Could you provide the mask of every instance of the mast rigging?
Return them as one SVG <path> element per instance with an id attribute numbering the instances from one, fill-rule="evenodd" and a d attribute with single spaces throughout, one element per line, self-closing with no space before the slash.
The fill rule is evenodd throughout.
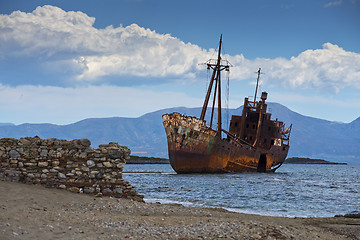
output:
<path id="1" fill-rule="evenodd" d="M 214 83 L 215 81 L 215 88 L 213 98 L 212 111 L 211 113 L 210 128 L 212 127 L 216 97 L 217 97 L 217 99 L 218 105 L 217 103 L 218 111 L 218 125 L 217 130 L 219 134 L 220 137 L 221 135 L 222 126 L 221 107 L 221 71 L 226 70 L 224 71 L 229 71 L 230 66 L 231 66 L 227 60 L 225 63 L 226 64 L 222 64 L 221 52 L 222 44 L 222 35 L 221 33 L 218 51 L 218 56 L 215 63 L 213 63 L 214 59 L 211 59 L 206 62 L 208 69 L 212 69 L 213 71 L 210 81 L 209 85 L 204 102 L 202 110 L 200 117 L 201 120 L 204 120 L 210 97 Z"/>

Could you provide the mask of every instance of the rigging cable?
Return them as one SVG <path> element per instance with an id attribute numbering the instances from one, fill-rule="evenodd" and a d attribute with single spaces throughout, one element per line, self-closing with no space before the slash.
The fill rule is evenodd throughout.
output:
<path id="1" fill-rule="evenodd" d="M 229 120 L 230 122 L 229 117 L 229 76 L 230 72 L 228 71 L 226 71 L 226 94 L 225 99 L 226 115 L 226 130 L 229 130 Z"/>
<path id="2" fill-rule="evenodd" d="M 211 77 L 210 71 L 212 68 L 208 65 L 207 64 L 210 63 L 211 63 L 211 59 L 213 59 L 213 57 L 214 57 L 216 53 L 218 48 L 216 48 L 215 51 L 214 50 L 211 56 L 208 61 L 203 64 L 205 64 L 207 65 L 207 74 L 206 78 L 205 93 L 208 91 L 208 88 L 210 84 L 210 77 L 211 79 L 210 75 Z M 211 88 L 211 92 L 213 91 Z"/>
<path id="3" fill-rule="evenodd" d="M 225 97 L 225 102 L 226 120 L 226 130 L 229 130 L 229 121 L 230 123 L 229 114 L 229 77 L 230 73 L 229 69 L 225 69 L 226 76 L 226 80 Z M 226 59 L 225 48 L 223 44 L 223 55 L 224 59 L 223 61 L 227 64 L 225 65 L 229 65 L 229 61 Z M 231 67 L 231 64 L 230 65 Z"/>
<path id="4" fill-rule="evenodd" d="M 209 84 L 210 80 L 209 77 L 210 69 L 208 66 L 207 71 L 206 81 L 205 88 L 205 92 L 206 94 Z"/>

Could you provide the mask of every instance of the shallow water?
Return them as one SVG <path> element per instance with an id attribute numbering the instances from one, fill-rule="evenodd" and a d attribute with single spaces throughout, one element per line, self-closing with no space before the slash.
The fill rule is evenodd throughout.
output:
<path id="1" fill-rule="evenodd" d="M 124 179 L 136 186 L 139 193 L 144 195 L 147 202 L 178 203 L 188 206 L 196 206 L 219 207 L 238 212 L 275 216 L 302 217 L 325 217 L 355 212 L 360 214 L 360 165 L 325 165 L 285 164 L 278 169 L 276 173 L 247 173 L 225 174 L 176 174 L 168 164 L 127 164 L 123 171 L 148 172 L 150 173 L 124 173 Z"/>

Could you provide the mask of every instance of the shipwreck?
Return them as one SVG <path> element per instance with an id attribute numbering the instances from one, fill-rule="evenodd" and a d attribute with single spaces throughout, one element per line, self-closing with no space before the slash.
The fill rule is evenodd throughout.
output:
<path id="1" fill-rule="evenodd" d="M 271 120 L 271 113 L 267 113 L 267 106 L 266 102 L 267 96 L 267 92 L 262 92 L 260 98 L 257 98 L 257 93 L 260 74 L 261 69 L 259 67 L 255 92 L 253 99 L 245 98 L 241 117 L 232 114 L 228 131 L 222 128 L 221 101 L 221 71 L 229 71 L 231 64 L 221 58 L 222 37 L 221 35 L 218 50 L 217 59 L 212 59 L 206 62 L 208 69 L 211 69 L 212 73 L 202 110 L 200 117 L 188 116 L 178 113 L 164 114 L 162 118 L 167 137 L 169 160 L 172 167 L 177 173 L 215 173 L 238 172 L 273 172 L 281 166 L 285 160 L 289 149 L 289 140 L 292 124 L 288 129 L 283 122 L 277 120 Z M 213 94 L 213 100 L 209 127 L 204 119 L 208 106 L 211 94 Z M 213 125 L 215 102 L 217 102 L 217 129 L 212 129 Z"/>

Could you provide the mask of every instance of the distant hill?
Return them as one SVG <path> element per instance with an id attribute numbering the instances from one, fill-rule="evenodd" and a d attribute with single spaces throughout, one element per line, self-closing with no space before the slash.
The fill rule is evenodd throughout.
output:
<path id="1" fill-rule="evenodd" d="M 346 165 L 346 163 L 342 163 L 332 162 L 320 159 L 301 158 L 295 157 L 291 157 L 293 158 L 287 158 L 284 163 L 287 164 L 323 164 L 340 165 Z"/>
<path id="2" fill-rule="evenodd" d="M 167 144 L 165 132 L 162 123 L 162 115 L 165 113 L 178 112 L 184 114 L 195 116 L 199 116 L 202 108 L 191 108 L 179 107 L 175 108 L 164 109 L 146 114 L 137 118 L 125 118 L 121 117 L 105 118 L 91 118 L 67 125 L 41 124 L 32 124 L 10 125 L 0 126 L 0 138 L 9 137 L 18 138 L 28 136 L 38 136 L 42 138 L 60 138 L 64 139 L 87 138 L 91 140 L 93 148 L 95 146 L 112 141 L 130 147 L 133 155 L 158 157 L 167 158 Z M 360 163 L 360 118 L 357 119 L 350 123 L 340 123 L 304 116 L 290 110 L 281 104 L 275 103 L 268 103 L 268 109 L 272 114 L 273 119 L 277 118 L 282 121 L 288 126 L 292 123 L 293 127 L 290 138 L 290 149 L 288 157 L 304 157 L 324 159 L 336 162 Z M 241 115 L 242 107 L 235 109 L 229 109 L 229 114 L 223 109 L 223 122 L 228 123 L 231 115 Z"/>
<path id="3" fill-rule="evenodd" d="M 0 126 L 13 126 L 16 124 L 10 123 L 0 123 Z"/>
<path id="4" fill-rule="evenodd" d="M 125 162 L 128 164 L 170 164 L 169 159 L 163 158 L 150 157 L 138 156 L 130 155 L 130 159 L 129 159 Z"/>

